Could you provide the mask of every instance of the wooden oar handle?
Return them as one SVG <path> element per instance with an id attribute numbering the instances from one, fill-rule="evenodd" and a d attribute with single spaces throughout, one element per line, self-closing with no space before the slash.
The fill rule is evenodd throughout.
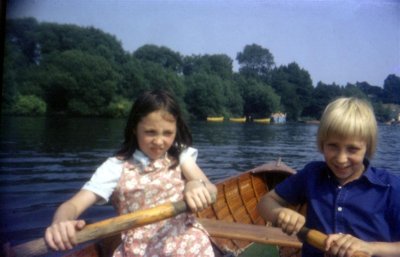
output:
<path id="1" fill-rule="evenodd" d="M 169 218 L 186 211 L 188 208 L 184 201 L 178 201 L 180 202 L 169 203 L 163 204 L 156 207 L 138 211 L 113 218 L 108 219 L 95 223 L 85 226 L 85 228 L 77 233 L 77 243 L 81 243 L 89 241 L 95 239 L 99 239 L 117 234 L 125 230 L 138 227 L 160 221 Z"/>
<path id="2" fill-rule="evenodd" d="M 119 233 L 125 230 L 153 223 L 175 216 L 188 210 L 188 205 L 182 200 L 177 202 L 163 204 L 159 206 L 122 215 L 85 226 L 83 229 L 76 234 L 77 239 L 77 243 L 81 243 L 114 235 Z M 15 257 L 30 257 L 43 255 L 52 250 L 46 245 L 44 238 L 40 238 L 14 247 L 11 249 Z"/>
<path id="3" fill-rule="evenodd" d="M 316 230 L 310 229 L 303 227 L 297 235 L 302 242 L 306 242 L 309 244 L 322 251 L 325 251 L 325 242 L 328 237 L 327 235 L 323 233 Z M 366 253 L 361 251 L 356 251 L 358 252 L 353 253 L 352 257 L 370 257 L 370 255 Z"/>

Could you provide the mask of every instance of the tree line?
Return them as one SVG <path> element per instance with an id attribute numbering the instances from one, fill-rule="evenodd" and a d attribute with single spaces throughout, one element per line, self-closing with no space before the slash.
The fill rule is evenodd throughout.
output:
<path id="1" fill-rule="evenodd" d="M 296 121 L 302 119 L 318 119 L 323 109 L 329 101 L 340 96 L 355 96 L 367 99 L 373 104 L 378 118 L 383 121 L 393 118 L 397 115 L 388 108 L 388 104 L 400 105 L 400 77 L 390 73 L 381 87 L 362 82 L 344 85 L 326 84 L 320 81 L 314 86 L 308 71 L 302 68 L 295 62 L 286 65 L 276 66 L 271 52 L 266 48 L 255 43 L 247 45 L 235 56 L 240 68 L 237 72 L 233 72 L 233 60 L 225 54 L 183 55 L 166 47 L 147 44 L 132 52 L 125 51 L 116 37 L 95 28 L 45 22 L 39 23 L 35 18 L 24 18 L 6 20 L 5 53 L 3 67 L 2 112 L 6 114 L 23 115 L 60 115 L 121 117 L 126 116 L 135 97 L 143 90 L 158 88 L 169 89 L 174 93 L 188 118 L 203 119 L 209 116 L 241 117 L 250 116 L 254 118 L 269 117 L 271 113 L 280 112 L 286 113 L 289 120 Z"/>

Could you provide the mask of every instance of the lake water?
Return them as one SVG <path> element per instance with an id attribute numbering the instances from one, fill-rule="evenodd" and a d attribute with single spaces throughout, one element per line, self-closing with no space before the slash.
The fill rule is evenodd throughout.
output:
<path id="1" fill-rule="evenodd" d="M 88 180 L 93 172 L 107 157 L 112 155 L 119 146 L 125 121 L 121 119 L 69 118 L 62 117 L 42 118 L 2 117 L 0 136 L 0 194 L 1 240 L 10 241 L 13 245 L 43 236 L 45 227 L 49 225 L 55 210 L 58 205 L 70 197 Z M 193 122 L 190 126 L 193 134 L 194 146 L 199 149 L 198 163 L 211 180 L 215 182 L 262 164 L 281 157 L 284 162 L 295 169 L 301 168 L 309 161 L 323 159 L 315 147 L 316 125 L 296 124 L 272 125 L 247 123 L 243 124 L 225 122 L 219 123 Z M 371 164 L 375 166 L 388 168 L 394 173 L 400 175 L 400 126 L 380 125 L 378 151 Z M 113 208 L 108 205 L 92 207 L 84 216 L 85 219 L 95 221 L 114 215 Z"/>

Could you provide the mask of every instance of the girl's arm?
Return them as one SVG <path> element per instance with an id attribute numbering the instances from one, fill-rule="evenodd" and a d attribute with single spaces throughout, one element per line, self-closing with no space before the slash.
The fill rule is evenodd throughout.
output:
<path id="1" fill-rule="evenodd" d="M 265 220 L 270 221 L 277 226 L 281 227 L 284 232 L 290 235 L 294 233 L 298 233 L 305 223 L 305 217 L 292 209 L 288 208 L 289 204 L 274 191 L 276 190 L 272 190 L 264 196 L 261 199 L 258 205 L 258 210 L 260 214 Z"/>
<path id="2" fill-rule="evenodd" d="M 92 205 L 99 200 L 99 197 L 91 191 L 81 190 L 70 199 L 63 203 L 57 210 L 53 218 L 52 224 L 46 230 L 45 235 L 45 239 L 48 246 L 54 250 L 65 250 L 72 249 L 76 242 L 75 234 L 77 230 L 81 230 L 85 225 L 84 220 L 77 220 L 78 217 L 88 208 Z"/>
<path id="3" fill-rule="evenodd" d="M 217 193 L 217 189 L 215 185 L 211 183 L 207 177 L 197 164 L 193 158 L 187 158 L 181 166 L 182 173 L 187 181 L 184 193 L 185 199 L 192 211 L 196 212 L 206 208 L 215 201 Z"/>

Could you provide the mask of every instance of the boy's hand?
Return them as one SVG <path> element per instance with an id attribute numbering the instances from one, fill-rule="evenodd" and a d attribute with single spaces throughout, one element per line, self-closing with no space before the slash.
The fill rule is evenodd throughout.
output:
<path id="1" fill-rule="evenodd" d="M 283 231 L 284 232 L 289 235 L 292 235 L 293 233 L 297 234 L 304 225 L 305 223 L 305 217 L 302 215 L 288 208 L 280 208 L 276 221 L 277 226 L 281 227 Z"/>
<path id="2" fill-rule="evenodd" d="M 85 225 L 85 220 L 75 220 L 73 221 L 65 221 L 57 223 L 53 223 L 51 226 L 46 229 L 45 236 L 45 240 L 50 248 L 57 251 L 62 250 L 69 250 L 73 248 L 76 244 L 76 232 L 82 229 Z"/>
<path id="3" fill-rule="evenodd" d="M 213 200 L 208 190 L 204 184 L 199 180 L 191 180 L 186 183 L 186 184 L 184 192 L 184 196 L 187 203 L 191 210 L 194 212 L 200 211 L 206 208 L 211 204 L 212 204 Z"/>
<path id="4" fill-rule="evenodd" d="M 351 235 L 347 234 L 330 234 L 325 242 L 325 250 L 334 256 L 345 257 L 350 257 L 356 252 L 364 252 L 370 256 L 372 255 L 372 250 L 369 245 L 369 244 Z"/>

